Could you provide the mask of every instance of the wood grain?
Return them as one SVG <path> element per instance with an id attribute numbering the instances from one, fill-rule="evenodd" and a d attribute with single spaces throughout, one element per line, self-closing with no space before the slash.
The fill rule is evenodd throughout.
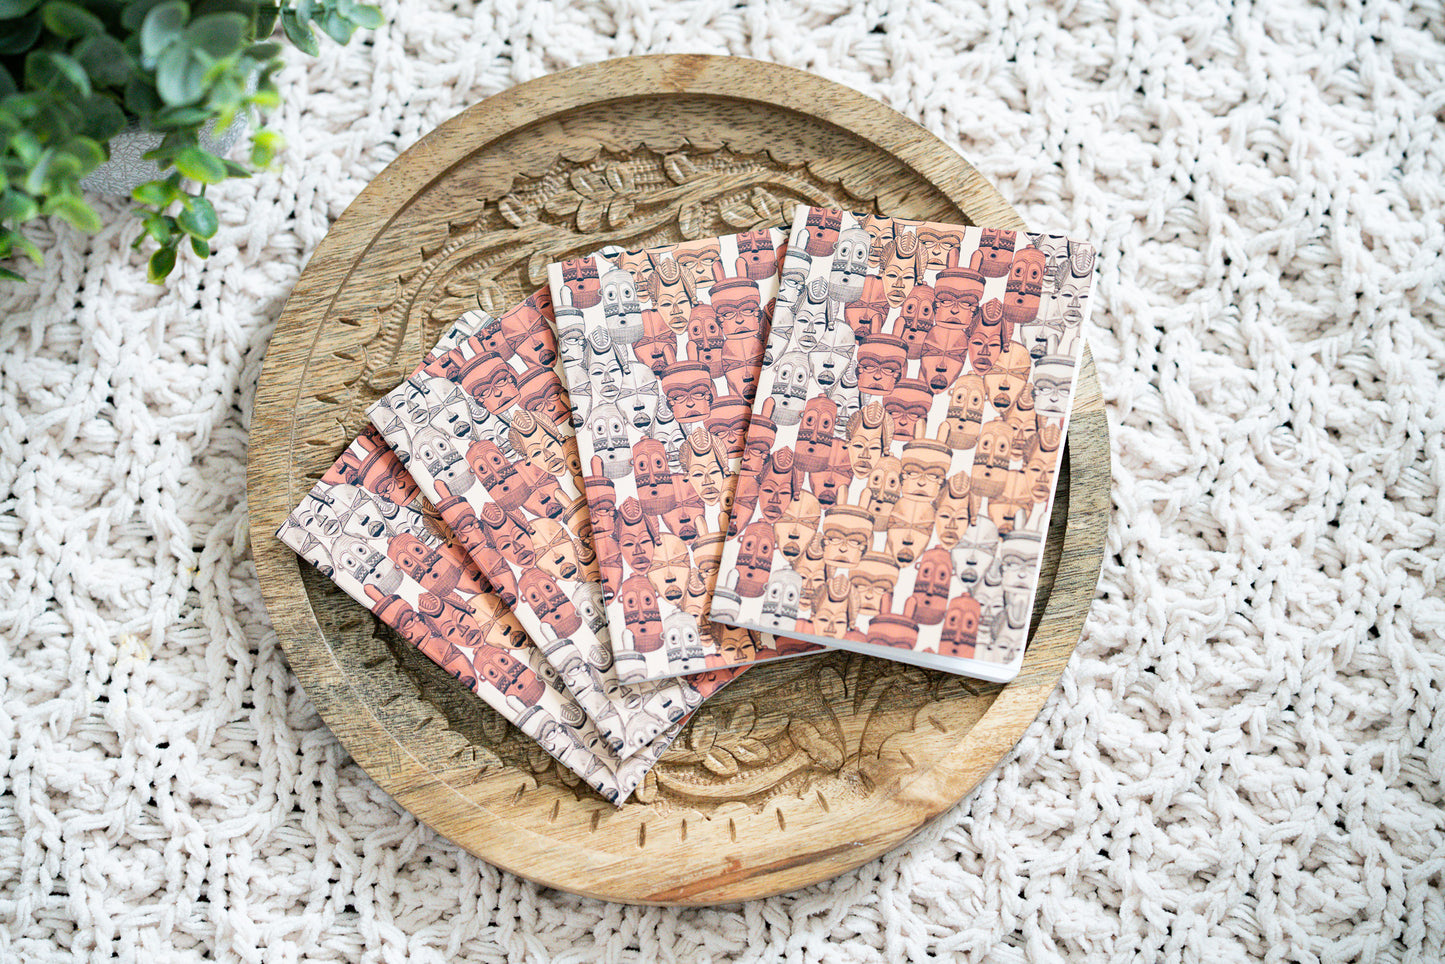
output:
<path id="1" fill-rule="evenodd" d="M 476 304 L 500 311 L 544 282 L 546 263 L 614 243 L 637 246 L 781 223 L 796 203 L 819 203 L 909 217 L 1023 228 L 1016 213 L 968 163 L 921 127 L 855 92 L 792 69 L 729 57 L 662 56 L 611 61 L 557 74 L 501 93 L 443 124 L 383 171 L 338 220 L 299 280 L 278 324 L 258 390 L 248 467 L 253 552 L 273 624 L 301 683 L 331 729 L 365 770 L 404 806 L 443 835 L 500 867 L 560 889 L 626 902 L 708 904 L 752 898 L 797 888 L 847 871 L 895 846 L 966 794 L 1012 747 L 1052 691 L 1077 641 L 1094 592 L 1109 509 L 1110 462 L 1107 429 L 1092 358 L 1085 354 L 1029 648 L 1018 680 L 1002 687 L 841 652 L 757 667 L 704 706 L 627 807 L 614 810 L 272 537 L 281 520 L 364 424 L 367 404 L 397 383 L 459 311 Z"/>

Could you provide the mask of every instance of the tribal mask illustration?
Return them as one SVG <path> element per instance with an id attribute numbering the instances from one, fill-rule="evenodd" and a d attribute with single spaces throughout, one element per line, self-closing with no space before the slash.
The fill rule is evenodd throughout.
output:
<path id="1" fill-rule="evenodd" d="M 714 308 L 708 304 L 700 304 L 694 308 L 688 322 L 688 357 L 691 361 L 705 365 L 711 378 L 723 377 L 725 339 L 722 328 L 717 320 Z"/>
<path id="2" fill-rule="evenodd" d="M 950 387 L 947 420 L 949 428 L 948 443 L 956 449 L 969 449 L 976 445 L 985 410 L 986 390 L 982 376 L 969 374 L 961 377 Z"/>
<path id="3" fill-rule="evenodd" d="M 791 448 L 783 447 L 771 453 L 759 482 L 758 506 L 761 515 L 769 523 L 777 523 L 791 502 L 795 488 L 795 459 Z"/>
<path id="4" fill-rule="evenodd" d="M 647 309 L 642 312 L 644 332 L 644 336 L 633 344 L 633 350 L 639 360 L 655 374 L 660 375 L 677 360 L 677 339 L 662 313 L 653 309 Z"/>
<path id="5" fill-rule="evenodd" d="M 582 622 L 571 602 L 560 589 L 554 579 L 541 569 L 530 569 L 521 576 L 518 582 L 518 596 L 558 638 L 568 638 L 580 629 Z"/>
<path id="6" fill-rule="evenodd" d="M 1037 248 L 1029 246 L 1015 252 L 1010 267 L 1004 302 L 1005 313 L 1010 323 L 1015 326 L 1032 322 L 1037 315 L 1040 307 L 1046 263 L 1045 255 Z"/>
<path id="7" fill-rule="evenodd" d="M 973 658 L 980 618 L 980 608 L 976 599 L 964 593 L 949 602 L 945 616 L 939 650 L 942 655 L 969 658 Z"/>
<path id="8" fill-rule="evenodd" d="M 794 464 L 797 470 L 805 472 L 819 471 L 826 466 L 832 449 L 837 411 L 837 406 L 832 400 L 825 397 L 815 397 L 806 403 L 798 428 L 798 442 Z"/>
<path id="9" fill-rule="evenodd" d="M 974 253 L 969 266 L 987 278 L 999 278 L 1008 273 L 1016 238 L 1015 232 L 1009 230 L 983 228 L 981 234 L 978 248 Z"/>
<path id="10" fill-rule="evenodd" d="M 992 581 L 997 583 L 999 576 L 994 565 L 994 554 L 998 541 L 997 528 L 985 517 L 979 517 L 966 529 L 952 553 L 955 572 L 969 593 L 975 593 L 975 587 Z"/>
<path id="11" fill-rule="evenodd" d="M 738 581 L 735 589 L 741 597 L 757 597 L 763 594 L 771 570 L 775 544 L 772 526 L 765 522 L 756 522 L 744 529 L 740 537 L 737 558 Z"/>
<path id="12" fill-rule="evenodd" d="M 875 335 L 870 337 L 859 346 L 857 356 L 858 390 L 863 393 L 873 395 L 886 395 L 894 389 L 904 373 L 907 360 L 907 345 L 902 339 L 889 335 Z"/>
<path id="13" fill-rule="evenodd" d="M 769 231 L 763 230 L 739 233 L 736 242 L 741 262 L 742 273 L 751 280 L 758 281 L 770 278 L 776 272 L 778 255 Z M 716 304 L 716 291 L 712 296 Z"/>
<path id="14" fill-rule="evenodd" d="M 1075 367 L 1073 359 L 1065 356 L 1046 356 L 1036 364 L 1033 374 L 1032 392 L 1036 416 L 1061 420 L 1067 416 L 1070 405 L 1070 397 Z"/>
<path id="15" fill-rule="evenodd" d="M 665 371 L 661 379 L 666 400 L 672 414 L 680 422 L 689 427 L 703 425 L 710 414 L 714 395 L 711 372 L 705 364 L 695 361 L 676 362 Z"/>
<path id="16" fill-rule="evenodd" d="M 808 544 L 818 531 L 821 518 L 821 505 L 816 496 L 807 491 L 800 491 L 792 500 L 788 507 L 773 525 L 777 548 L 790 563 L 802 556 Z"/>
<path id="17" fill-rule="evenodd" d="M 782 356 L 775 367 L 772 394 L 775 405 L 772 418 L 778 425 L 791 426 L 799 422 L 805 404 L 812 375 L 812 369 L 809 356 L 801 352 L 790 352 Z"/>
<path id="18" fill-rule="evenodd" d="M 766 586 L 761 606 L 762 622 L 767 626 L 775 630 L 791 629 L 797 620 L 802 589 L 802 576 L 789 568 L 772 575 Z"/>
<path id="19" fill-rule="evenodd" d="M 860 228 L 854 227 L 841 230 L 833 247 L 832 269 L 829 278 L 829 300 L 841 310 L 842 306 L 858 298 L 863 292 L 863 280 L 867 272 L 869 251 L 871 244 L 868 234 Z"/>
<path id="20" fill-rule="evenodd" d="M 847 434 L 847 450 L 852 474 L 857 478 L 865 478 L 871 473 L 875 464 L 890 448 L 893 436 L 892 421 L 885 408 L 879 402 L 872 402 L 862 408 L 849 419 Z"/>
<path id="21" fill-rule="evenodd" d="M 953 575 L 950 557 L 946 549 L 934 548 L 925 551 L 920 555 L 916 564 L 917 573 L 912 594 L 907 605 L 907 615 L 922 625 L 935 625 L 943 620 L 948 601 Z"/>
<path id="22" fill-rule="evenodd" d="M 972 517 L 969 495 L 970 476 L 962 471 L 949 477 L 938 497 L 935 512 L 935 525 L 939 544 L 946 549 L 952 550 L 957 546 Z"/>
<path id="23" fill-rule="evenodd" d="M 615 403 L 597 405 L 588 416 L 587 429 L 591 434 L 594 456 L 594 465 L 599 465 L 603 475 L 610 479 L 624 478 L 628 473 L 630 452 L 624 414 Z"/>
<path id="24" fill-rule="evenodd" d="M 883 401 L 884 406 L 893 419 L 895 433 L 895 437 L 911 438 L 915 433 L 916 422 L 926 419 L 932 400 L 932 394 L 927 384 L 917 379 L 906 378 L 900 380 L 891 394 L 885 397 Z"/>
<path id="25" fill-rule="evenodd" d="M 831 254 L 838 237 L 842 219 L 842 210 L 815 208 L 809 211 L 806 223 L 806 238 L 801 246 L 811 257 L 823 257 Z"/>
<path id="26" fill-rule="evenodd" d="M 872 532 L 872 519 L 867 513 L 857 507 L 842 505 L 830 508 L 824 517 L 822 527 L 823 562 L 830 572 L 835 568 L 848 569 L 858 564 L 871 542 Z"/>
<path id="27" fill-rule="evenodd" d="M 569 259 L 562 263 L 563 284 L 571 295 L 570 305 L 580 309 L 588 309 L 594 307 L 602 301 L 601 287 L 596 266 L 591 257 Z"/>
<path id="28" fill-rule="evenodd" d="M 620 347 L 630 346 L 643 336 L 644 332 L 641 314 L 641 306 L 637 297 L 635 281 L 629 273 L 620 269 L 614 269 L 605 273 L 601 279 L 602 304 L 606 327 L 613 344 Z"/>

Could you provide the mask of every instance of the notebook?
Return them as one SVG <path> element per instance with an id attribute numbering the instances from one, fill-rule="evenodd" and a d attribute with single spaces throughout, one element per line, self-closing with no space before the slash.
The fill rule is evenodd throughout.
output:
<path id="1" fill-rule="evenodd" d="M 816 645 L 714 623 L 708 617 L 772 307 L 785 235 L 776 229 L 626 251 L 615 248 L 549 266 L 549 278 L 563 345 L 563 371 L 579 424 L 577 439 L 601 570 L 618 676 L 625 684 L 815 652 Z"/>
<path id="2" fill-rule="evenodd" d="M 572 430 L 570 402 L 553 367 L 558 351 L 550 300 L 544 289 L 423 366 L 369 410 L 373 422 L 438 511 L 602 733 L 610 748 L 624 759 L 650 744 L 664 728 L 683 717 L 726 680 L 719 674 L 625 688 L 615 672 L 591 530 Z"/>
<path id="3" fill-rule="evenodd" d="M 377 431 L 369 427 L 342 454 L 279 528 L 277 536 L 351 596 L 465 685 L 611 802 L 620 806 L 680 730 L 680 722 L 669 726 L 648 746 L 624 761 L 608 749 L 602 736 L 515 619 L 440 520 Z M 469 313 L 448 330 L 429 359 L 467 337 L 488 319 L 480 313 Z"/>
<path id="4" fill-rule="evenodd" d="M 1000 682 L 1014 678 L 1022 659 L 1083 340 L 1095 254 L 1092 246 L 1061 237 L 852 214 L 833 209 L 797 209 L 770 338 L 771 354 L 760 375 L 741 478 L 757 482 L 734 501 L 735 534 L 726 541 L 711 613 L 714 620 Z"/>

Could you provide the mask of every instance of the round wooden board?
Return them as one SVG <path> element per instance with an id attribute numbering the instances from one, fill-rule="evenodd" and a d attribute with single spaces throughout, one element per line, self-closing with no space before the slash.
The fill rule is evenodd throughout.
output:
<path id="1" fill-rule="evenodd" d="M 403 378 L 451 320 L 477 301 L 499 312 L 545 282 L 545 264 L 611 243 L 633 246 L 781 223 L 796 202 L 1022 229 L 1022 221 L 987 181 L 944 143 L 897 113 L 849 89 L 792 69 L 730 57 L 662 56 L 609 61 L 542 78 L 492 97 L 439 127 L 385 169 L 344 213 L 312 258 L 285 306 L 261 378 L 251 429 L 248 484 L 253 553 L 273 623 L 299 680 L 332 730 L 367 772 L 413 814 L 472 853 L 536 882 L 587 895 L 634 903 L 711 904 L 786 892 L 845 872 L 897 845 L 972 789 L 1012 747 L 1053 689 L 1077 641 L 1095 589 L 1109 508 L 1110 462 L 1106 423 L 1092 358 L 1085 353 L 1030 643 L 1019 678 L 1004 687 L 840 652 L 755 667 L 703 707 L 631 802 L 617 811 L 575 780 L 444 672 L 409 647 L 273 537 L 278 524 L 365 423 L 365 407 Z"/>

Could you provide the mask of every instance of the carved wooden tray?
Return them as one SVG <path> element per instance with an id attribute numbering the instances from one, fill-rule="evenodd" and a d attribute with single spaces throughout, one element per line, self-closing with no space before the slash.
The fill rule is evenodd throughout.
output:
<path id="1" fill-rule="evenodd" d="M 1079 636 L 1099 572 L 1109 501 L 1110 464 L 1106 425 L 1092 358 L 1086 351 L 1027 657 L 1016 681 L 1003 687 L 840 652 L 754 668 L 702 708 L 632 801 L 618 811 L 583 787 L 472 695 L 341 593 L 272 536 L 283 517 L 364 424 L 367 404 L 400 381 L 451 320 L 476 301 L 500 311 L 545 282 L 545 264 L 611 243 L 635 246 L 780 223 L 795 203 L 825 204 L 919 218 L 1024 227 L 1015 212 L 971 165 L 921 127 L 856 92 L 791 69 L 727 57 L 663 56 L 610 61 L 543 78 L 490 98 L 439 127 L 384 170 L 339 219 L 301 276 L 280 319 L 260 383 L 252 424 L 248 482 L 253 552 L 270 614 L 295 673 L 327 723 L 361 766 L 406 808 L 451 840 L 502 868 L 556 888 L 626 902 L 708 904 L 769 895 L 839 875 L 894 847 L 973 788 L 1012 747 L 1053 689 Z"/>

